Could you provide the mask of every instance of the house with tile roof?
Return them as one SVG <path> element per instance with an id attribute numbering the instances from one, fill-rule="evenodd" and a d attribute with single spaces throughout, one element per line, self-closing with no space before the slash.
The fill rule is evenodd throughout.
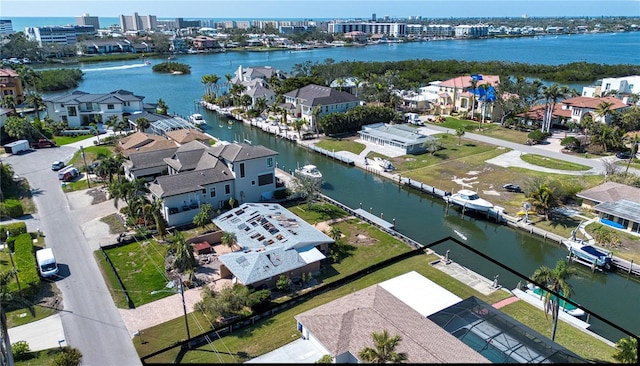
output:
<path id="1" fill-rule="evenodd" d="M 23 104 L 25 97 L 22 81 L 19 75 L 15 70 L 7 68 L 0 68 L 0 95 L 3 99 L 6 96 L 12 96 L 16 104 Z"/>
<path id="2" fill-rule="evenodd" d="M 611 112 L 616 111 L 623 111 L 631 106 L 616 97 L 587 97 L 581 96 L 562 100 L 555 104 L 552 113 L 552 125 L 564 125 L 570 121 L 580 123 L 586 115 L 590 115 L 594 122 L 609 123 L 611 118 L 611 113 L 607 113 L 605 116 L 601 116 L 596 113 L 602 103 L 610 103 L 609 108 Z M 543 121 L 545 111 L 547 107 L 544 103 L 532 107 L 529 111 L 521 113 L 516 116 L 523 120 L 539 122 Z"/>
<path id="3" fill-rule="evenodd" d="M 597 213 L 599 217 L 599 221 L 604 224 L 610 226 L 630 232 L 640 234 L 640 188 L 614 182 L 606 182 L 597 186 L 580 192 L 575 195 L 582 200 L 581 208 L 582 207 Z"/>
<path id="4" fill-rule="evenodd" d="M 202 204 L 209 203 L 216 209 L 225 207 L 231 198 L 241 204 L 247 202 L 258 202 L 270 197 L 275 189 L 275 156 L 279 153 L 265 147 L 240 144 L 219 143 L 213 147 L 195 140 L 178 147 L 171 157 L 162 158 L 167 168 L 167 175 L 158 176 L 149 186 L 152 196 L 163 201 L 162 213 L 170 227 L 190 223 Z"/>
<path id="5" fill-rule="evenodd" d="M 178 129 L 165 132 L 165 136 L 169 139 L 174 141 L 178 144 L 182 145 L 192 141 L 197 140 L 202 142 L 206 144 L 210 144 L 211 140 L 215 142 L 216 139 L 198 130 L 189 128 L 185 128 L 181 129 Z"/>
<path id="6" fill-rule="evenodd" d="M 311 84 L 292 91 L 285 94 L 285 103 L 290 105 L 290 113 L 296 118 L 301 118 L 307 121 L 309 125 L 309 130 L 315 130 L 315 122 L 313 116 L 313 112 L 316 107 L 321 107 L 318 117 L 321 117 L 331 113 L 342 113 L 361 104 L 361 100 L 353 95 L 347 92 L 332 89 L 334 88 Z"/>
<path id="7" fill-rule="evenodd" d="M 329 252 L 329 245 L 335 241 L 277 203 L 245 203 L 218 216 L 211 221 L 224 232 L 235 233 L 237 240 L 237 244 L 243 249 L 219 256 L 221 277 L 233 279 L 234 283 L 239 283 L 256 287 L 263 285 L 274 287 L 279 275 L 285 275 L 290 278 L 300 277 L 304 273 L 319 273 L 321 263 Z"/>
<path id="8" fill-rule="evenodd" d="M 472 80 L 472 75 L 465 75 L 443 81 L 438 84 L 438 93 L 437 104 L 442 112 L 447 114 L 452 112 L 467 113 L 472 111 L 472 102 L 477 103 L 474 112 L 481 113 L 482 109 L 482 101 L 473 93 Z M 481 75 L 482 80 L 478 80 L 476 86 L 487 85 L 497 89 L 500 79 L 498 75 Z M 487 114 L 492 117 L 495 113 L 493 108 L 496 108 L 495 104 L 489 104 L 487 107 Z"/>
<path id="9" fill-rule="evenodd" d="M 43 99 L 44 104 L 47 110 L 47 115 L 56 122 L 63 122 L 67 123 L 69 127 L 77 127 L 86 126 L 97 121 L 104 123 L 112 117 L 116 117 L 121 122 L 125 116 L 142 112 L 150 107 L 143 102 L 144 97 L 136 95 L 129 91 L 123 90 L 117 90 L 110 93 L 102 94 L 92 94 L 80 91 L 76 91 L 61 95 L 48 97 Z"/>

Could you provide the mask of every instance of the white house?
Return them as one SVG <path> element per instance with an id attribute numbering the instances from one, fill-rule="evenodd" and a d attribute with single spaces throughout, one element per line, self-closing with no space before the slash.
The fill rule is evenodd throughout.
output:
<path id="1" fill-rule="evenodd" d="M 163 201 L 163 214 L 169 226 L 180 225 L 190 223 L 202 204 L 209 203 L 216 209 L 226 207 L 231 197 L 240 204 L 247 202 L 258 202 L 270 197 L 275 189 L 275 156 L 279 153 L 262 146 L 253 146 L 245 144 L 228 144 L 222 143 L 209 147 L 196 139 L 177 148 L 172 157 L 163 159 L 167 166 L 167 175 L 158 176 L 150 186 L 151 195 Z"/>
<path id="2" fill-rule="evenodd" d="M 622 111 L 630 107 L 621 100 L 614 97 L 601 97 L 597 98 L 585 97 L 580 96 L 563 100 L 559 104 L 560 108 L 565 111 L 570 111 L 570 120 L 580 123 L 582 119 L 585 115 L 590 114 L 594 121 L 602 123 L 610 123 L 610 113 L 608 113 L 604 116 L 599 116 L 596 112 L 603 103 L 610 103 L 609 107 L 610 111 Z"/>
<path id="3" fill-rule="evenodd" d="M 144 97 L 135 95 L 132 92 L 124 90 L 119 90 L 106 94 L 92 94 L 80 91 L 76 91 L 62 95 L 45 98 L 43 101 L 47 109 L 48 116 L 57 122 L 65 122 L 71 127 L 87 126 L 91 123 L 96 122 L 105 122 L 113 116 L 121 120 L 126 115 L 143 112 L 145 106 L 143 101 Z"/>
<path id="4" fill-rule="evenodd" d="M 599 97 L 615 91 L 616 96 L 624 97 L 628 97 L 633 94 L 640 95 L 640 75 L 634 75 L 632 76 L 628 76 L 616 78 L 605 78 L 597 80 L 594 85 L 583 87 L 582 94 L 583 97 Z"/>

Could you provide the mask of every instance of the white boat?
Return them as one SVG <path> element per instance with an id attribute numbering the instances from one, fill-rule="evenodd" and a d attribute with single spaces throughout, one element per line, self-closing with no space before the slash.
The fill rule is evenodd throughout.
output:
<path id="1" fill-rule="evenodd" d="M 385 171 L 395 170 L 394 169 L 394 167 L 391 162 L 385 159 L 378 157 L 373 157 L 374 162 L 379 166 Z"/>
<path id="2" fill-rule="evenodd" d="M 206 125 L 206 121 L 201 114 L 197 113 L 196 113 L 189 115 L 189 121 L 196 126 L 205 125 Z"/>
<path id="3" fill-rule="evenodd" d="M 465 189 L 461 189 L 457 193 L 443 197 L 448 203 L 452 203 L 461 206 L 461 207 L 479 212 L 486 212 L 490 209 L 494 207 L 494 205 L 486 200 L 482 198 L 475 192 L 471 190 Z"/>
<path id="4" fill-rule="evenodd" d="M 321 172 L 317 168 L 315 165 L 308 164 L 298 168 L 295 170 L 294 175 L 300 177 L 308 179 L 318 184 L 322 184 L 323 177 Z"/>
<path id="5" fill-rule="evenodd" d="M 571 255 L 599 268 L 607 271 L 612 270 L 612 259 L 613 253 L 610 251 L 604 248 L 579 241 L 564 241 L 564 243 Z"/>

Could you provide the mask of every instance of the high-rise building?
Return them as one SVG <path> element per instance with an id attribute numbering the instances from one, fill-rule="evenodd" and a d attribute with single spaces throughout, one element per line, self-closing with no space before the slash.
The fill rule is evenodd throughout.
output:
<path id="1" fill-rule="evenodd" d="M 131 16 L 121 15 L 119 16 L 120 22 L 120 26 L 122 31 L 135 31 L 154 30 L 158 29 L 156 16 L 152 15 L 141 16 L 136 12 Z"/>
<path id="2" fill-rule="evenodd" d="M 90 16 L 89 13 L 85 13 L 81 16 L 76 17 L 76 23 L 77 25 L 88 26 L 93 26 L 95 30 L 96 30 L 100 29 L 99 20 L 100 19 L 96 16 Z"/>
<path id="3" fill-rule="evenodd" d="M 12 26 L 12 21 L 8 19 L 0 19 L 0 37 L 5 37 L 14 33 Z"/>

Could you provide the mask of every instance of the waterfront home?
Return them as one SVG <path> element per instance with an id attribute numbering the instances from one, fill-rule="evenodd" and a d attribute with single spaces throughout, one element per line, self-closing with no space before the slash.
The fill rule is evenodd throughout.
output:
<path id="1" fill-rule="evenodd" d="M 301 278 L 303 274 L 319 274 L 321 261 L 325 259 L 334 240 L 277 203 L 245 203 L 218 216 L 211 221 L 222 231 L 235 234 L 237 240 L 236 244 L 242 249 L 218 256 L 221 263 L 220 274 L 221 278 L 231 278 L 233 282 L 256 287 L 264 285 L 270 288 L 274 287 L 280 275 L 285 275 L 291 279 Z"/>
<path id="2" fill-rule="evenodd" d="M 79 52 L 84 55 L 106 54 L 117 53 L 130 53 L 134 51 L 134 48 L 130 42 L 126 40 L 120 39 L 95 39 L 93 40 L 86 40 L 79 42 Z"/>
<path id="3" fill-rule="evenodd" d="M 303 118 L 308 124 L 309 130 L 315 130 L 315 119 L 313 114 L 315 107 L 320 107 L 318 118 L 331 113 L 340 113 L 347 112 L 348 110 L 361 104 L 361 100 L 350 93 L 336 90 L 332 88 L 313 84 L 303 87 L 289 92 L 285 94 L 285 103 L 290 104 L 291 112 L 295 118 Z"/>
<path id="4" fill-rule="evenodd" d="M 452 112 L 463 113 L 469 113 L 473 110 L 476 113 L 481 113 L 482 109 L 480 105 L 482 102 L 474 92 L 472 83 L 473 75 L 465 75 L 443 81 L 438 84 L 438 95 L 437 104 L 441 113 L 448 114 Z M 499 75 L 477 75 L 478 80 L 476 86 L 478 88 L 482 85 L 488 85 L 496 89 L 500 81 Z M 487 107 L 486 113 L 490 116 L 494 115 L 495 104 L 491 103 Z M 474 109 L 473 102 L 478 104 Z"/>
<path id="5" fill-rule="evenodd" d="M 3 98 L 7 96 L 12 96 L 16 105 L 23 103 L 25 98 L 22 81 L 19 75 L 15 70 L 7 68 L 0 68 L 0 96 Z"/>
<path id="6" fill-rule="evenodd" d="M 159 176 L 168 174 L 168 167 L 164 159 L 171 158 L 175 153 L 178 147 L 174 147 L 170 148 L 167 148 L 143 151 L 131 153 L 126 157 L 128 158 L 123 164 L 124 175 L 126 179 L 132 181 L 136 179 L 145 179 L 150 182 Z"/>
<path id="7" fill-rule="evenodd" d="M 391 337 L 397 335 L 402 337 L 395 350 L 407 354 L 407 363 L 453 363 L 468 364 L 497 362 L 502 363 L 575 362 L 584 361 L 568 350 L 475 297 L 470 297 L 464 300 L 415 271 L 409 272 L 344 296 L 295 316 L 296 328 L 306 342 L 309 351 L 331 356 L 335 363 L 361 363 L 367 361 L 360 358 L 360 350 L 373 345 L 372 333 L 380 333 L 386 329 Z"/>
<path id="8" fill-rule="evenodd" d="M 132 153 L 149 151 L 154 150 L 159 150 L 169 148 L 175 148 L 179 145 L 177 143 L 162 136 L 141 132 L 137 132 L 118 139 L 115 151 L 121 153 L 124 157 L 128 157 Z"/>
<path id="9" fill-rule="evenodd" d="M 581 96 L 586 97 L 598 97 L 607 95 L 611 93 L 615 93 L 615 96 L 621 98 L 626 104 L 629 101 L 624 99 L 629 97 L 634 94 L 640 94 L 640 75 L 632 75 L 634 76 L 629 76 L 614 78 L 607 78 L 599 79 L 592 85 L 583 87 Z"/>
<path id="10" fill-rule="evenodd" d="M 44 98 L 43 101 L 47 111 L 47 115 L 55 122 L 62 122 L 67 123 L 69 127 L 76 127 L 87 126 L 91 123 L 98 122 L 104 123 L 112 117 L 116 117 L 121 122 L 125 116 L 146 111 L 153 111 L 153 108 L 143 102 L 144 97 L 135 95 L 132 92 L 124 90 L 118 90 L 105 94 L 91 94 L 77 90 L 73 92 L 61 95 Z"/>
<path id="11" fill-rule="evenodd" d="M 614 182 L 607 182 L 595 187 L 577 193 L 576 196 L 582 200 L 581 206 L 598 214 L 601 223 L 620 229 L 635 233 L 640 235 L 640 188 Z"/>
<path id="12" fill-rule="evenodd" d="M 212 137 L 198 130 L 189 128 L 184 128 L 165 132 L 165 136 L 171 140 L 175 141 L 177 144 L 182 145 L 195 140 L 201 141 L 205 144 L 209 145 L 211 141 L 215 142 L 215 138 Z"/>
<path id="13" fill-rule="evenodd" d="M 584 97 L 580 96 L 563 100 L 555 104 L 552 112 L 551 125 L 564 125 L 570 121 L 580 123 L 585 115 L 590 115 L 593 121 L 604 123 L 610 123 L 611 113 L 601 116 L 596 112 L 603 103 L 610 103 L 609 109 L 611 112 L 616 111 L 623 111 L 631 106 L 619 99 L 612 97 Z M 528 111 L 515 115 L 523 121 L 542 123 L 547 106 L 544 103 L 531 107 Z"/>
<path id="14" fill-rule="evenodd" d="M 169 226 L 189 224 L 202 204 L 209 203 L 216 209 L 229 205 L 230 198 L 239 203 L 258 202 L 272 196 L 275 187 L 275 157 L 278 153 L 265 147 L 240 144 L 219 143 L 213 147 L 194 140 L 177 148 L 172 157 L 162 159 L 167 166 L 167 175 L 158 176 L 150 185 L 151 195 L 163 201 L 162 213 Z"/>
<path id="15" fill-rule="evenodd" d="M 363 126 L 358 133 L 363 141 L 379 145 L 397 152 L 398 155 L 411 154 L 415 155 L 423 153 L 427 151 L 427 142 L 437 140 L 433 137 L 419 133 L 419 129 L 401 124 L 397 125 L 382 123 L 376 123 Z"/>

